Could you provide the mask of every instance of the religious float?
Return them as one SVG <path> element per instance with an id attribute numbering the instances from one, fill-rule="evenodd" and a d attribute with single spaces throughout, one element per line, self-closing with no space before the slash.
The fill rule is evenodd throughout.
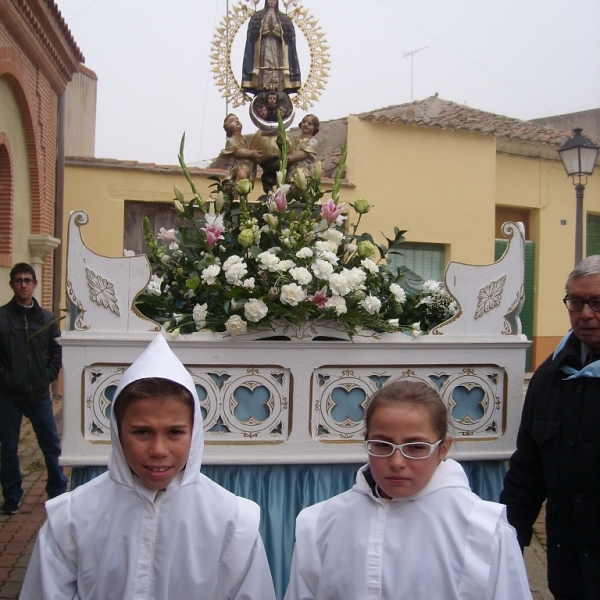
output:
<path id="1" fill-rule="evenodd" d="M 216 181 L 210 198 L 201 198 L 185 165 L 182 142 L 179 162 L 191 188 L 191 200 L 177 189 L 175 204 L 183 225 L 176 230 L 156 232 L 145 230 L 152 256 L 103 257 L 85 245 L 85 227 L 94 227 L 83 210 L 70 214 L 67 261 L 68 318 L 62 339 L 64 370 L 62 463 L 74 467 L 71 486 L 77 486 L 105 470 L 110 450 L 109 424 L 112 400 L 122 374 L 156 335 L 163 335 L 192 375 L 201 401 L 206 436 L 202 472 L 228 489 L 261 505 L 261 529 L 279 599 L 287 584 L 294 539 L 294 520 L 300 509 L 350 488 L 358 468 L 366 462 L 362 420 L 366 400 L 378 388 L 394 378 L 419 379 L 438 390 L 449 409 L 454 440 L 451 456 L 463 463 L 475 492 L 487 499 L 497 500 L 520 420 L 527 339 L 521 332 L 519 315 L 524 298 L 524 229 L 518 222 L 502 226 L 509 245 L 499 262 L 482 266 L 449 263 L 444 282 L 424 282 L 392 259 L 401 251 L 402 230 L 384 245 L 359 230 L 361 216 L 372 208 L 365 199 L 347 207 L 340 199 L 345 153 L 343 148 L 335 180 L 321 181 L 318 163 L 311 163 L 311 146 L 288 138 L 286 131 L 294 104 L 288 93 L 299 92 L 299 73 L 288 79 L 296 64 L 284 40 L 292 40 L 288 22 L 275 10 L 277 3 L 269 0 L 264 11 L 249 12 L 237 4 L 229 17 L 238 25 L 250 17 L 247 44 L 256 60 L 245 63 L 241 89 L 254 92 L 252 113 L 262 110 L 257 99 L 276 90 L 280 108 L 275 116 L 256 117 L 260 134 L 276 141 L 277 153 L 264 163 L 266 147 L 255 153 L 250 140 L 238 136 L 224 156 L 234 158 L 225 181 Z M 254 38 L 254 27 L 281 27 L 283 35 L 263 50 Z M 262 169 L 264 195 L 252 203 L 249 199 L 257 158 Z M 304 160 L 303 168 L 291 169 L 296 161 Z M 268 57 L 277 64 L 268 74 Z"/>

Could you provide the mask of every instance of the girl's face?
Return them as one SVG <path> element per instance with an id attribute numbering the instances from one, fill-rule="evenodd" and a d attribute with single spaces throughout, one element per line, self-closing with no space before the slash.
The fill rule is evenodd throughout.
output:
<path id="1" fill-rule="evenodd" d="M 381 457 L 369 456 L 371 472 L 382 496 L 388 498 L 404 498 L 412 496 L 424 488 L 432 477 L 439 463 L 446 457 L 451 445 L 451 438 L 446 438 L 433 452 L 428 458 L 417 460 L 404 457 L 397 448 L 391 457 Z M 381 404 L 372 414 L 366 439 L 391 442 L 397 445 L 412 442 L 423 442 L 434 443 L 439 440 L 433 428 L 428 410 L 423 407 L 410 404 Z"/>
<path id="2" fill-rule="evenodd" d="M 186 465 L 191 445 L 192 423 L 192 410 L 184 401 L 171 397 L 164 398 L 143 398 L 134 400 L 126 409 L 121 423 L 119 436 L 126 461 L 131 469 L 150 490 L 164 489 Z"/>

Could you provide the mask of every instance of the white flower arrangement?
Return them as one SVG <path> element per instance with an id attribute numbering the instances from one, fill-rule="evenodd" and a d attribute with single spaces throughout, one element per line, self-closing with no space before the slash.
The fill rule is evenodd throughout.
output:
<path id="1" fill-rule="evenodd" d="M 246 179 L 233 188 L 231 181 L 214 179 L 214 191 L 206 201 L 200 196 L 183 161 L 183 139 L 178 158 L 194 195 L 187 204 L 177 188 L 175 205 L 185 225 L 176 230 L 161 229 L 155 239 L 148 222 L 144 223 L 154 274 L 146 292 L 135 302 L 142 313 L 162 324 L 168 330 L 184 334 L 207 329 L 235 336 L 245 334 L 249 329 L 268 328 L 281 321 L 299 324 L 307 320 L 334 320 L 344 324 L 351 338 L 361 326 L 380 332 L 403 331 L 412 335 L 421 335 L 456 312 L 456 303 L 437 281 L 424 282 L 408 268 L 386 263 L 390 255 L 400 253 L 404 232 L 395 228 L 395 237 L 387 240 L 387 245 L 377 244 L 371 235 L 357 232 L 361 217 L 372 208 L 364 198 L 348 206 L 338 200 L 345 164 L 345 147 L 332 189 L 327 192 L 322 191 L 320 177 L 309 177 L 293 186 L 278 184 L 270 194 L 251 204 L 247 197 L 253 185 Z M 284 144 L 278 182 L 284 182 L 288 148 Z M 348 225 L 350 208 L 358 218 L 356 223 Z"/>

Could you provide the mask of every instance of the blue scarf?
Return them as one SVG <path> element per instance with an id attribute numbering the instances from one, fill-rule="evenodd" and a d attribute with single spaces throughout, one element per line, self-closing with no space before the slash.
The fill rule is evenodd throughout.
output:
<path id="1" fill-rule="evenodd" d="M 565 380 L 568 380 L 583 377 L 600 378 L 600 360 L 597 360 L 585 366 L 580 371 L 571 366 L 564 364 L 558 368 L 566 375 Z M 559 343 L 553 355 L 554 360 L 560 352 L 561 352 L 572 334 L 570 331 Z"/>

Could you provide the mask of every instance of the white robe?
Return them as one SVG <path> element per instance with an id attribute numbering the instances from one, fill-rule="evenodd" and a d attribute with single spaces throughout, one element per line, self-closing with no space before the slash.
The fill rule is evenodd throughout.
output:
<path id="1" fill-rule="evenodd" d="M 532 600 L 520 549 L 513 528 L 507 523 L 504 506 L 482 500 L 471 492 L 463 468 L 453 460 L 446 460 L 438 468 L 425 488 L 410 498 L 386 500 L 374 495 L 361 470 L 352 489 L 333 498 L 303 510 L 297 518 L 295 547 L 290 581 L 285 600 L 429 600 L 436 598 L 447 600 Z"/>
<path id="2" fill-rule="evenodd" d="M 159 335 L 124 375 L 115 398 L 127 383 L 145 377 L 162 377 L 177 381 L 193 392 L 195 408 L 191 447 L 186 468 L 162 491 L 147 489 L 128 467 L 116 431 L 116 423 L 111 419 L 112 452 L 108 472 L 71 492 L 47 502 L 48 519 L 41 530 L 29 565 L 20 596 L 21 600 L 136 600 L 140 599 L 171 600 L 274 600 L 275 596 L 267 559 L 259 532 L 259 507 L 251 501 L 236 497 L 200 473 L 203 439 L 201 410 L 192 379 L 169 349 L 163 338 Z"/>

